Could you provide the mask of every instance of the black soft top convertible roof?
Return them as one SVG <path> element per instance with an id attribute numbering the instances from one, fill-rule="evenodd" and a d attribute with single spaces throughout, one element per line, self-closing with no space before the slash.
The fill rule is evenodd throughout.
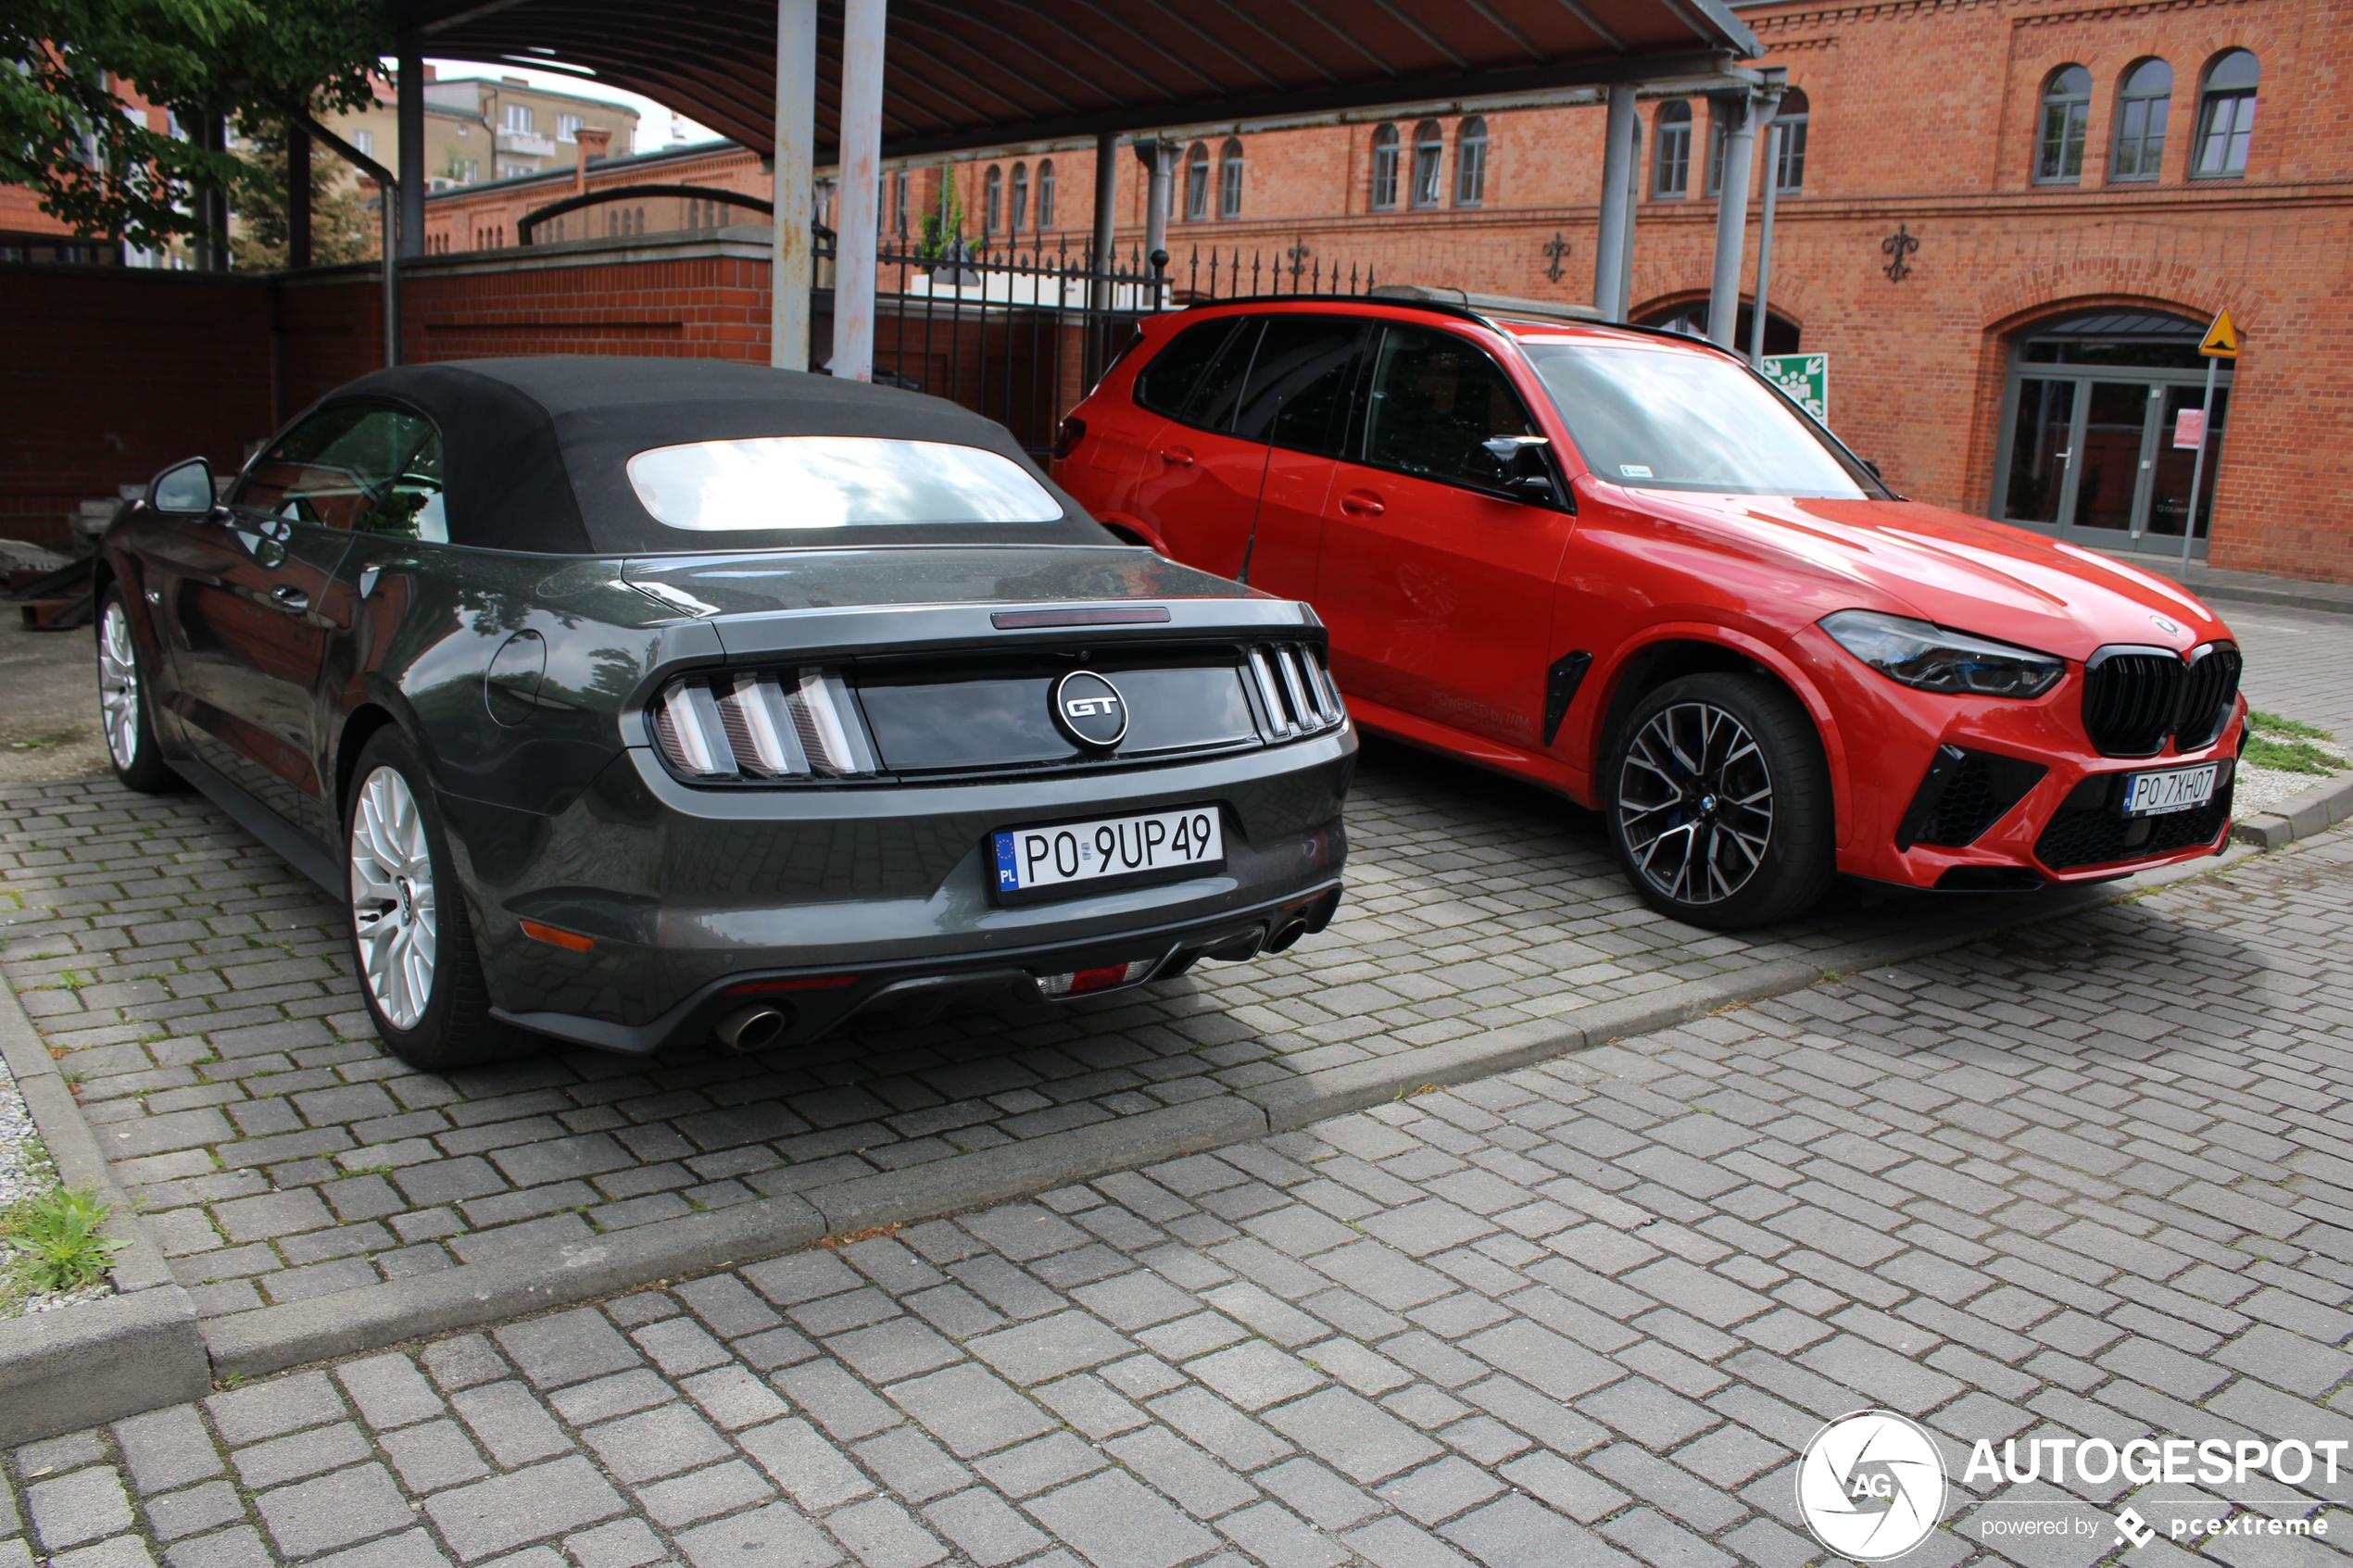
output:
<path id="1" fill-rule="evenodd" d="M 1111 537 L 1043 475 L 1003 427 L 939 398 L 883 386 L 738 363 L 669 358 L 544 356 L 407 366 L 372 372 L 328 395 L 320 408 L 355 401 L 401 404 L 429 418 L 442 434 L 446 517 L 452 544 L 535 553 L 616 555 L 939 543 L 1105 544 Z M 875 436 L 948 443 L 999 452 L 1032 473 L 1063 508 L 1062 520 L 1040 523 L 959 523 L 711 533 L 668 528 L 646 511 L 625 472 L 630 457 L 650 448 L 699 441 L 780 435 Z"/>

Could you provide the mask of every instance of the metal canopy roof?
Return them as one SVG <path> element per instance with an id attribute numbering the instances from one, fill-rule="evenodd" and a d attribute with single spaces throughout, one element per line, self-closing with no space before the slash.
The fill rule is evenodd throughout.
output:
<path id="1" fill-rule="evenodd" d="M 1622 82 L 1719 75 L 1763 49 L 1724 0 L 889 0 L 881 151 L 887 159 L 1166 127 L 1284 120 L 1399 105 L 1536 94 Z M 497 64 L 587 67 L 600 82 L 651 96 L 764 155 L 773 150 L 775 0 L 396 0 L 397 20 L 424 54 Z M 842 4 L 820 0 L 816 154 L 823 164 L 837 148 Z"/>

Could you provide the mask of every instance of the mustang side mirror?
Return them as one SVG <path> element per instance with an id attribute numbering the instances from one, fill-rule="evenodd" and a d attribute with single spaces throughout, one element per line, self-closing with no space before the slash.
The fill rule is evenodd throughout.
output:
<path id="1" fill-rule="evenodd" d="M 213 478 L 208 460 L 198 457 L 172 466 L 157 474 L 148 486 L 145 500 L 150 509 L 168 515 L 202 517 L 211 511 L 215 503 Z"/>

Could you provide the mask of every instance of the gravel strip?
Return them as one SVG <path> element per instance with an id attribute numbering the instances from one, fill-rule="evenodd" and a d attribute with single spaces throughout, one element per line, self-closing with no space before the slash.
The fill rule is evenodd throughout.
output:
<path id="1" fill-rule="evenodd" d="M 0 1062 L 0 1210 L 46 1189 L 52 1180 L 48 1160 L 26 1105 L 5 1064 Z"/>

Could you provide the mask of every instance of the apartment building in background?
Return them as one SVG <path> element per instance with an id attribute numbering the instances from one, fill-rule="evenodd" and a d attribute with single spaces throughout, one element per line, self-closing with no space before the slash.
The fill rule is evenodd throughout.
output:
<path id="1" fill-rule="evenodd" d="M 578 133 L 584 129 L 610 132 L 612 155 L 629 154 L 641 116 L 627 106 L 533 85 L 518 77 L 441 78 L 431 65 L 426 66 L 424 160 L 430 189 L 436 190 L 574 170 L 582 156 Z M 335 117 L 328 125 L 367 155 L 400 175 L 396 114 L 391 84 L 386 82 L 372 106 Z"/>

